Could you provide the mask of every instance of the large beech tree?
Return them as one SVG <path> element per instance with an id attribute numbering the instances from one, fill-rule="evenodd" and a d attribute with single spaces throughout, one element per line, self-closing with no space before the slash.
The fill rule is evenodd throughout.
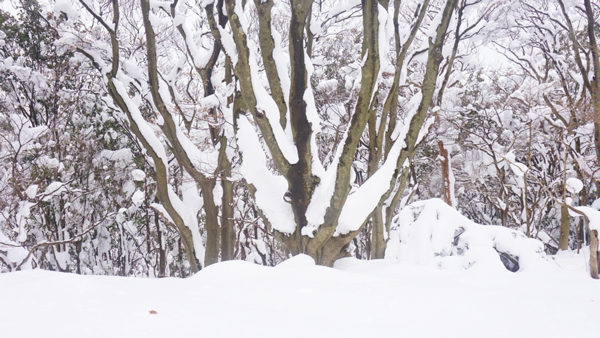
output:
<path id="1" fill-rule="evenodd" d="M 238 129 L 238 144 L 243 157 L 242 173 L 251 186 L 264 219 L 269 224 L 292 255 L 303 253 L 310 255 L 319 264 L 331 266 L 338 258 L 348 255 L 345 248 L 360 231 L 373 211 L 382 207 L 390 196 L 401 188 L 403 168 L 427 130 L 426 120 L 435 92 L 439 66 L 443 59 L 442 48 L 458 1 L 451 0 L 435 4 L 440 6 L 428 23 L 430 34 L 421 38 L 426 40 L 424 73 L 419 93 L 411 99 L 404 120 L 396 114 L 398 87 L 407 52 L 430 4 L 428 0 L 417 6 L 410 34 L 399 36 L 397 11 L 401 2 L 363 1 L 359 4 L 362 16 L 362 46 L 360 76 L 354 83 L 355 98 L 348 110 L 350 120 L 333 159 L 327 168 L 319 161 L 316 137 L 321 123 L 309 80 L 312 69 L 311 50 L 307 50 L 313 43 L 315 21 L 306 26 L 316 5 L 310 0 L 290 0 L 287 55 L 281 47 L 281 38 L 271 24 L 273 1 L 248 2 L 229 0 L 224 3 L 232 32 L 221 30 L 212 22 L 212 32 L 232 60 L 238 83 L 235 105 Z M 353 192 L 351 183 L 352 167 L 360 138 L 370 120 L 378 117 L 380 133 L 372 135 L 381 139 L 376 160 L 372 161 L 368 179 Z M 255 31 L 249 27 L 251 6 L 257 7 L 259 25 L 257 40 L 252 35 Z M 394 72 L 393 85 L 379 93 L 386 71 Z M 389 39 L 394 39 L 396 67 L 391 67 L 388 57 Z M 270 92 L 263 87 L 257 63 L 263 63 Z M 381 111 L 377 100 L 380 96 L 389 98 Z M 391 23 L 395 27 L 391 37 L 385 27 Z M 340 15 L 339 11 L 330 10 L 329 16 Z M 207 6 L 207 16 L 215 15 Z M 267 167 L 272 160 L 274 171 Z"/>
<path id="2" fill-rule="evenodd" d="M 411 2 L 366 0 L 339 4 L 306 0 L 294 0 L 289 2 L 223 0 L 198 4 L 191 1 L 151 2 L 147 0 L 92 4 L 82 0 L 81 4 L 94 24 L 86 26 L 88 31 L 72 26 L 66 30 L 78 37 L 74 44 L 104 75 L 108 92 L 116 109 L 125 113 L 132 132 L 143 146 L 154 163 L 160 212 L 178 229 L 193 269 L 233 256 L 233 206 L 232 163 L 238 155 L 242 158 L 239 170 L 254 198 L 262 219 L 290 254 L 308 253 L 319 264 L 330 266 L 339 258 L 348 254 L 348 245 L 372 217 L 373 223 L 373 257 L 380 258 L 385 254 L 386 233 L 406 182 L 408 162 L 427 133 L 436 111 L 434 100 L 440 65 L 444 59 L 443 46 L 451 38 L 447 34 L 459 0 Z M 340 126 L 341 134 L 326 162 L 319 155 L 323 146 L 318 140 L 327 109 L 317 104 L 311 79 L 322 57 L 320 42 L 335 30 L 339 33 L 344 24 L 353 25 L 361 51 L 354 59 L 355 69 L 344 104 L 347 123 Z M 203 201 L 205 240 L 203 244 L 196 216 L 189 211 L 190 207 L 173 189 L 168 152 L 195 183 Z M 354 175 L 358 149 L 365 132 L 368 136 L 369 160 L 366 180 L 356 185 Z M 198 129 L 194 127 L 197 107 L 203 110 L 203 118 L 212 119 L 203 137 L 213 143 L 206 146 L 198 143 Z M 110 39 L 98 40 L 95 25 L 100 25 Z M 408 68 L 420 75 L 408 85 L 406 78 Z M 403 86 L 410 86 L 410 92 L 398 90 Z"/>

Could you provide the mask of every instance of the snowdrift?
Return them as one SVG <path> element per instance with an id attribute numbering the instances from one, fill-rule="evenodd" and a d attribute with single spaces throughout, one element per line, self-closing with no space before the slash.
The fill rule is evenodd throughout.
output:
<path id="1" fill-rule="evenodd" d="M 386 258 L 422 265 L 434 265 L 441 268 L 509 270 L 514 272 L 524 270 L 547 270 L 557 268 L 546 260 L 544 251 L 543 243 L 536 239 L 528 238 L 522 233 L 505 227 L 476 224 L 438 198 L 416 202 L 407 206 L 394 218 L 386 252 Z"/>
<path id="2" fill-rule="evenodd" d="M 489 271 L 474 273 L 470 270 L 441 270 L 434 267 L 406 264 L 393 260 L 360 261 L 355 258 L 338 259 L 333 269 L 315 265 L 310 256 L 298 255 L 274 267 L 267 267 L 241 261 L 232 261 L 215 264 L 186 279 L 167 278 L 157 279 L 79 275 L 46 271 L 38 269 L 0 274 L 0 337 L 5 338 L 139 338 L 192 337 L 223 338 L 332 338 L 399 337 L 422 338 L 499 338 L 564 337 L 597 338 L 600 331 L 600 284 L 586 274 L 583 257 L 570 252 L 557 255 L 557 263 L 565 269 L 553 271 L 514 273 Z"/>

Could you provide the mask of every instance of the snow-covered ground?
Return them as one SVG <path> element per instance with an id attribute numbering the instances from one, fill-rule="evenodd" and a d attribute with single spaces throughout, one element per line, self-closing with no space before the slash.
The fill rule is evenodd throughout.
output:
<path id="1" fill-rule="evenodd" d="M 303 337 L 545 337 L 598 337 L 600 333 L 600 281 L 593 280 L 586 274 L 584 256 L 572 254 L 563 254 L 550 261 L 558 267 L 554 270 L 516 272 L 480 269 L 440 269 L 398 262 L 394 260 L 362 261 L 348 258 L 338 261 L 334 269 L 316 266 L 308 256 L 298 256 L 272 268 L 239 261 L 226 262 L 210 266 L 190 279 L 150 279 L 75 275 L 38 270 L 0 274 L 0 337 L 87 337 Z"/>

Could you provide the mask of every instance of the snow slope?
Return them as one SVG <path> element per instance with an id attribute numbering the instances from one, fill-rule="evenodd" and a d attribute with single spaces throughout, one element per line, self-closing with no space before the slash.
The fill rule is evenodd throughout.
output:
<path id="1" fill-rule="evenodd" d="M 340 260 L 334 269 L 316 266 L 308 256 L 298 256 L 273 268 L 237 261 L 222 263 L 211 266 L 189 279 L 144 279 L 78 275 L 34 270 L 0 275 L 0 337 L 145 337 L 466 337 L 597 337 L 600 330 L 600 282 L 590 279 L 585 272 L 583 257 L 572 254 L 559 256 L 555 262 L 560 268 L 553 271 L 520 272 L 471 270 L 444 270 L 387 260 L 374 261 Z"/>

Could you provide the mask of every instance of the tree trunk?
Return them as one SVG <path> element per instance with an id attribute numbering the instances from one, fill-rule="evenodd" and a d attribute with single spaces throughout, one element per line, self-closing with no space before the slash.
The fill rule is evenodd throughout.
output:
<path id="1" fill-rule="evenodd" d="M 433 98 L 440 64 L 443 59 L 442 50 L 444 40 L 452 14 L 456 6 L 457 0 L 448 0 L 443 10 L 442 20 L 437 28 L 435 39 L 429 38 L 429 51 L 422 88 L 422 98 L 415 115 L 410 121 L 409 130 L 405 139 L 406 147 L 401 152 L 396 165 L 402 167 L 405 162 L 415 151 L 419 144 L 419 136 Z M 332 266 L 336 259 L 349 255 L 345 250 L 346 246 L 363 229 L 364 225 L 358 229 L 345 235 L 333 237 L 329 236 L 328 240 L 321 242 L 321 248 L 315 249 L 318 264 Z M 368 33 L 372 26 L 378 27 L 379 23 L 377 19 L 378 11 L 376 5 L 370 3 L 371 8 L 366 8 L 363 4 L 363 23 L 365 27 L 365 41 L 377 45 L 379 36 L 373 32 Z M 341 211 L 343 204 L 338 206 L 336 202 L 345 202 L 348 191 L 343 189 L 341 184 L 336 183 L 336 193 L 332 200 L 331 206 L 325 214 L 325 228 L 337 225 L 338 212 L 334 215 L 331 211 L 337 210 Z M 369 106 L 360 109 L 361 101 L 373 95 L 361 91 L 366 88 L 362 87 L 357 104 L 357 110 L 351 123 L 351 127 L 355 123 L 354 119 L 362 118 L 360 132 L 361 134 L 367 122 Z M 400 167 L 392 177 L 389 190 L 380 198 L 380 206 L 391 193 L 400 173 Z M 348 177 L 339 173 L 343 169 L 339 164 L 337 180 L 348 182 Z M 371 66 L 372 73 L 377 73 L 379 66 L 377 58 Z M 316 240 L 319 236 L 327 236 L 327 232 L 321 227 L 315 237 Z M 350 128 L 348 138 L 360 138 L 360 133 L 353 133 Z M 363 77 L 369 69 L 365 69 L 369 64 L 369 57 L 363 65 Z M 370 50 L 374 50 L 373 55 L 378 54 L 377 46 L 373 46 L 369 51 L 368 57 L 372 55 Z M 363 79 L 362 85 L 373 83 L 369 77 Z M 369 44 L 363 44 L 363 53 L 369 48 Z M 341 154 L 340 165 L 344 159 L 344 153 Z M 374 93 L 372 88 L 368 93 Z"/>
<path id="2" fill-rule="evenodd" d="M 207 266 L 219 262 L 219 241 L 220 237 L 219 234 L 218 207 L 214 201 L 214 193 L 215 181 L 213 180 L 204 182 L 201 186 L 204 204 L 205 216 L 206 243 L 205 260 L 204 265 Z"/>
<path id="3" fill-rule="evenodd" d="M 559 249 L 562 250 L 568 250 L 570 226 L 570 221 L 568 211 L 568 206 L 562 204 L 561 209 L 561 224 L 560 228 Z"/>
<path id="4" fill-rule="evenodd" d="M 307 225 L 306 213 L 311 200 L 312 193 L 319 182 L 317 177 L 312 174 L 312 161 L 311 138 L 313 131 L 307 115 L 307 104 L 304 98 L 308 83 L 308 74 L 306 66 L 304 43 L 304 36 L 306 19 L 312 6 L 312 0 L 293 0 L 290 2 L 291 8 L 291 17 L 289 29 L 289 40 L 290 68 L 291 78 L 289 100 L 291 130 L 297 148 L 299 161 L 291 166 L 286 178 L 289 184 L 289 191 L 293 202 L 291 203 L 297 226 L 296 231 L 297 235 L 295 240 L 299 242 L 304 241 L 299 231 Z"/>
<path id="5" fill-rule="evenodd" d="M 599 279 L 599 268 L 600 268 L 598 260 L 599 251 L 599 244 L 598 231 L 594 229 L 595 230 L 590 230 L 590 271 L 591 277 L 595 279 Z"/>
<path id="6" fill-rule="evenodd" d="M 449 162 L 450 164 L 448 150 L 444 148 L 443 142 L 439 139 L 438 144 L 441 158 L 440 163 L 441 161 L 442 183 L 443 183 L 442 187 L 444 200 L 448 205 L 453 206 L 452 201 L 450 175 L 450 169 Z"/>
<path id="7" fill-rule="evenodd" d="M 221 260 L 224 261 L 233 259 L 234 257 L 235 235 L 234 230 L 234 198 L 233 183 L 231 180 L 231 164 L 226 155 L 227 141 L 225 137 L 221 135 L 220 139 L 221 147 L 220 162 L 222 167 L 221 176 L 221 181 L 223 192 L 221 207 L 222 212 L 221 219 Z"/>
<path id="8" fill-rule="evenodd" d="M 593 6 L 591 0 L 585 0 L 584 4 L 587 22 L 587 33 L 589 44 L 589 49 L 591 53 L 591 57 L 593 66 L 593 74 L 592 79 L 589 84 L 589 87 L 591 94 L 594 116 L 594 142 L 596 150 L 597 159 L 597 163 L 600 164 L 600 50 L 596 39 L 597 29 L 597 23 L 593 11 Z"/>
<path id="9" fill-rule="evenodd" d="M 159 215 L 155 211 L 155 224 L 157 233 L 158 253 L 158 277 L 166 277 L 166 255 L 164 247 L 163 249 L 162 237 L 162 233 L 160 229 Z"/>
<path id="10" fill-rule="evenodd" d="M 362 60 L 360 86 L 357 90 L 358 95 L 344 141 L 339 152 L 336 166 L 329 169 L 336 171 L 333 182 L 320 182 L 321 177 L 313 169 L 313 140 L 313 127 L 309 119 L 306 99 L 308 80 L 305 57 L 306 23 L 311 11 L 312 0 L 290 0 L 289 38 L 290 78 L 289 98 L 284 96 L 288 94 L 284 89 L 282 100 L 279 88 L 269 88 L 281 114 L 286 109 L 284 102 L 288 103 L 289 119 L 280 114 L 279 125 L 270 122 L 263 112 L 258 110 L 252 77 L 250 52 L 247 33 L 235 0 L 226 0 L 225 4 L 237 53 L 237 61 L 234 71 L 239 83 L 239 105 L 244 112 L 251 112 L 253 122 L 258 126 L 262 140 L 268 149 L 274 168 L 287 180 L 288 190 L 284 196 L 273 196 L 290 202 L 296 225 L 295 231 L 291 233 L 275 233 L 276 237 L 291 254 L 306 253 L 313 257 L 317 264 L 331 266 L 338 258 L 348 255 L 346 247 L 362 228 L 345 235 L 336 234 L 339 219 L 350 192 L 350 176 L 360 138 L 365 129 L 378 85 L 380 69 L 379 30 L 379 6 L 387 11 L 388 1 L 362 0 L 363 24 Z M 400 166 L 390 177 L 390 186 L 386 196 L 375 196 L 381 204 L 378 217 L 382 218 L 381 211 L 384 202 L 394 189 L 402 167 L 410 154 L 418 147 L 419 137 L 433 98 L 440 64 L 443 58 L 442 48 L 450 21 L 458 0 L 446 0 L 443 12 L 443 17 L 434 37 L 429 38 L 429 51 L 422 88 L 422 98 L 415 115 L 410 122 L 405 149 L 395 154 L 394 163 Z M 265 72 L 270 87 L 281 86 L 275 63 L 271 62 L 274 38 L 270 32 L 269 12 L 272 5 L 270 0 L 262 1 L 255 0 L 259 18 L 259 39 Z M 303 235 L 302 231 L 308 224 L 306 214 L 316 187 L 320 184 L 333 184 L 333 191 L 325 209 L 323 220 L 312 236 Z M 284 126 L 291 128 L 292 139 L 298 153 L 298 160 L 293 162 L 286 158 L 275 137 L 275 132 Z M 379 239 L 378 256 L 383 256 L 385 249 L 384 240 L 384 224 L 382 219 L 376 235 Z M 221 41 L 221 34 L 212 17 L 214 13 L 206 6 L 212 33 L 217 40 Z M 396 115 L 392 96 L 389 102 L 387 116 Z M 419 27 L 413 27 L 409 41 L 414 37 Z M 418 11 L 420 20 L 425 16 L 425 10 Z M 402 48 L 400 55 L 404 56 L 409 49 Z M 394 1 L 394 6 L 398 9 L 400 1 Z M 424 1 L 423 7 L 427 7 L 428 1 Z M 383 152 L 382 147 L 378 147 L 378 152 Z M 363 227 L 366 220 L 360 220 Z M 264 220 L 269 227 L 269 219 Z"/>
<path id="11" fill-rule="evenodd" d="M 372 217 L 372 223 L 373 229 L 372 229 L 371 252 L 371 259 L 383 259 L 385 255 L 385 252 L 387 244 L 385 237 L 384 221 L 382 213 L 383 205 L 378 205 L 374 211 Z"/>
<path id="12" fill-rule="evenodd" d="M 360 138 L 368 122 L 371 100 L 376 89 L 377 81 L 380 66 L 379 59 L 379 37 L 378 33 L 379 23 L 379 2 L 374 0 L 362 0 L 363 18 L 363 33 L 362 54 L 365 58 L 361 70 L 361 83 L 359 93 L 345 141 L 337 164 L 334 191 L 325 214 L 323 223 L 313 238 L 305 239 L 307 243 L 307 252 L 316 255 L 316 260 L 325 265 L 330 265 L 343 254 L 339 251 L 352 240 L 353 236 L 346 242 L 340 238 L 347 236 L 333 236 L 337 227 L 339 218 L 350 191 L 350 173 L 352 169 L 352 164 Z"/>

